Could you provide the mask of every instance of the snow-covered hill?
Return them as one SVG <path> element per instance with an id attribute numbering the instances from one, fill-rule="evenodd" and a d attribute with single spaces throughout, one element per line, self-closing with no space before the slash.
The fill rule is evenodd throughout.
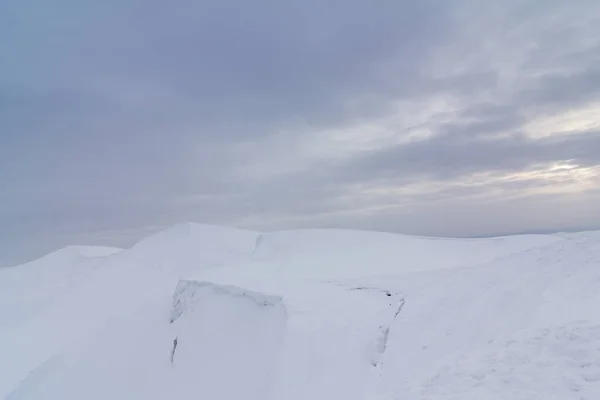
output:
<path id="1" fill-rule="evenodd" d="M 0 271 L 0 399 L 23 400 L 46 399 L 126 399 L 153 400 L 179 398 L 290 400 L 340 400 L 599 399 L 600 391 L 600 232 L 565 235 L 531 235 L 484 239 L 439 239 L 360 231 L 314 230 L 262 233 L 185 223 L 150 237 L 127 250 L 67 248 L 32 263 Z"/>

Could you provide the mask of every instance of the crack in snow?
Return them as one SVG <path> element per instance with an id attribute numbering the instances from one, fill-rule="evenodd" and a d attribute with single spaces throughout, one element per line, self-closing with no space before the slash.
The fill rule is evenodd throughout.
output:
<path id="1" fill-rule="evenodd" d="M 372 365 L 375 367 L 381 365 L 381 359 L 383 355 L 387 349 L 390 330 L 392 325 L 398 316 L 401 312 L 406 302 L 404 296 L 399 300 L 394 314 L 390 322 L 384 325 L 380 325 L 379 330 L 379 335 L 376 341 L 376 349 L 377 353 L 372 362 Z"/>

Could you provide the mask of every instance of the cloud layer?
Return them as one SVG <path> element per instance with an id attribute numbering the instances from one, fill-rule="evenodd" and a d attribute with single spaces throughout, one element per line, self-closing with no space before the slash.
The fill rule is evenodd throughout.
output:
<path id="1" fill-rule="evenodd" d="M 165 2 L 133 0 L 96 3 L 61 0 L 52 6 L 36 0 L 27 4 L 11 0 L 0 4 L 0 231 L 0 266 L 69 243 L 128 245 L 143 235 L 170 224 L 188 220 L 266 230 L 305 227 L 337 227 L 375 229 L 429 235 L 467 236 L 529 231 L 600 227 L 600 144 L 600 4 L 593 0 L 532 2 L 515 0 L 485 4 L 471 0 L 246 2 L 227 0 Z"/>

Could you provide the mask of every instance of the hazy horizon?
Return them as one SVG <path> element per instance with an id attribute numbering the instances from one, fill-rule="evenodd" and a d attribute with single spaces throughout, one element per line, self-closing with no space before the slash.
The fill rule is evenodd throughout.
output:
<path id="1" fill-rule="evenodd" d="M 590 230 L 600 224 L 600 1 L 584 0 L 573 2 L 512 0 L 498 3 L 470 0 L 376 1 L 250 3 L 232 0 L 181 1 L 176 4 L 136 0 L 74 3 L 60 0 L 52 5 L 37 0 L 27 3 L 7 1 L 0 4 L 0 43 L 4 56 L 0 73 L 0 266 L 14 264 L 71 244 L 127 246 L 146 235 L 185 220 L 265 231 L 314 227 L 376 230 L 429 236 L 466 237 L 505 235 L 512 233 Z"/>
<path id="2" fill-rule="evenodd" d="M 136 238 L 132 237 L 127 240 L 121 242 L 120 245 L 110 243 L 106 241 L 99 243 L 87 242 L 77 243 L 73 243 L 57 248 L 53 248 L 49 250 L 38 250 L 34 252 L 29 251 L 28 256 L 2 264 L 0 264 L 0 268 L 5 267 L 13 267 L 30 262 L 70 246 L 104 246 L 121 248 L 126 249 L 130 248 L 138 242 L 154 234 L 173 226 L 157 227 L 148 231 L 142 236 Z M 515 232 L 500 233 L 488 235 L 475 236 L 449 237 L 440 236 L 440 238 L 475 239 L 481 239 L 510 236 L 519 235 L 549 235 L 565 233 L 575 233 L 593 231 L 600 231 L 600 227 L 582 227 L 578 229 L 566 230 L 562 231 L 546 230 Z M 404 234 L 401 232 L 396 232 L 368 229 L 364 229 L 367 231 Z M 334 227 L 320 229 L 339 229 Z M 203 224 L 199 222 L 190 222 L 197 224 Z M 274 232 L 272 231 L 266 231 L 263 233 Z M 308 227 L 302 229 L 312 229 Z"/>

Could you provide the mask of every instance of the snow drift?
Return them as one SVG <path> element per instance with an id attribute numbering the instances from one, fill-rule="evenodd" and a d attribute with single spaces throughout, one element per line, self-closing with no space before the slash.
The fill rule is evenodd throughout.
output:
<path id="1" fill-rule="evenodd" d="M 126 399 L 153 400 L 179 398 L 293 400 L 342 398 L 346 400 L 557 399 L 600 398 L 598 351 L 600 318 L 600 233 L 518 236 L 487 239 L 438 239 L 370 232 L 319 230 L 262 233 L 184 223 L 146 239 L 129 250 L 72 254 L 67 250 L 26 265 L 0 271 L 0 399 L 23 400 L 48 399 Z"/>
<path id="2" fill-rule="evenodd" d="M 182 281 L 177 287 L 174 307 L 170 318 L 176 329 L 171 356 L 171 360 L 177 380 L 178 394 L 184 397 L 190 393 L 203 393 L 206 397 L 217 400 L 238 398 L 262 400 L 270 399 L 276 370 L 286 331 L 287 313 L 281 297 L 259 293 L 232 286 L 225 286 L 204 282 Z"/>

